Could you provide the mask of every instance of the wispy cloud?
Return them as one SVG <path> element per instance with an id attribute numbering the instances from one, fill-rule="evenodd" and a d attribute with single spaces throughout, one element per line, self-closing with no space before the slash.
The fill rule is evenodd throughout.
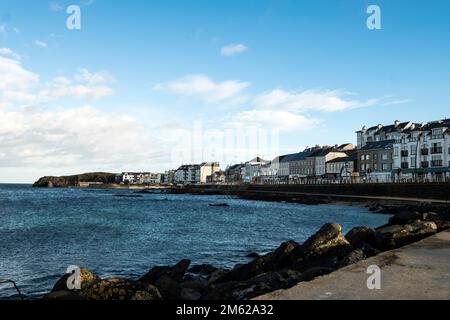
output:
<path id="1" fill-rule="evenodd" d="M 47 42 L 39 40 L 35 40 L 35 45 L 36 45 L 42 48 L 47 48 L 48 46 Z"/>
<path id="2" fill-rule="evenodd" d="M 0 48 L 0 55 L 7 57 L 10 57 L 16 60 L 20 60 L 20 55 L 16 53 L 12 50 L 9 48 Z"/>
<path id="3" fill-rule="evenodd" d="M 359 100 L 351 99 L 352 94 L 342 90 L 316 90 L 294 91 L 289 92 L 281 89 L 276 89 L 270 92 L 258 95 L 254 100 L 254 104 L 257 108 L 262 109 L 284 110 L 299 113 L 303 113 L 307 111 L 330 112 L 343 111 L 354 108 L 372 106 L 379 102 L 379 99 Z"/>
<path id="4" fill-rule="evenodd" d="M 231 44 L 221 48 L 221 54 L 224 56 L 231 56 L 236 54 L 245 52 L 248 48 L 243 44 Z"/>
<path id="5" fill-rule="evenodd" d="M 0 105 L 5 106 L 32 106 L 66 97 L 71 97 L 79 99 L 86 99 L 91 100 L 111 95 L 115 92 L 108 84 L 113 78 L 106 72 L 91 72 L 86 69 L 81 69 L 73 77 L 60 76 L 46 82 L 42 81 L 39 75 L 24 68 L 19 61 L 12 58 L 0 55 L 0 91 L 3 93 L 0 96 Z M 14 51 L 3 48 L 5 53 L 12 55 Z"/>
<path id="6" fill-rule="evenodd" d="M 155 90 L 167 92 L 180 95 L 189 96 L 199 99 L 206 103 L 221 102 L 235 98 L 245 89 L 249 87 L 251 83 L 234 80 L 229 80 L 221 82 L 214 82 L 212 79 L 205 75 L 189 75 L 171 82 L 158 84 L 154 88 Z"/>
<path id="7" fill-rule="evenodd" d="M 63 10 L 64 9 L 62 5 L 59 2 L 55 1 L 51 1 L 49 4 L 49 10 L 54 12 L 58 12 Z"/>

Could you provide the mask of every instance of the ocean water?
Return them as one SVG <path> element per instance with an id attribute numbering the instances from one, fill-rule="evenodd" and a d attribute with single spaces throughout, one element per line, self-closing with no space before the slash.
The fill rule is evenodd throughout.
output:
<path id="1" fill-rule="evenodd" d="M 250 261 L 246 256 L 250 252 L 265 253 L 278 247 L 282 242 L 290 239 L 301 242 L 314 233 L 325 223 L 334 221 L 342 224 L 346 232 L 355 225 L 378 226 L 387 222 L 388 216 L 371 213 L 362 206 L 328 205 L 308 206 L 299 204 L 253 201 L 223 196 L 213 196 L 145 194 L 140 197 L 120 197 L 116 195 L 137 195 L 133 190 L 35 189 L 28 185 L 0 185 L 0 279 L 10 279 L 16 281 L 23 294 L 30 299 L 39 298 L 50 290 L 69 265 L 76 265 L 88 268 L 102 277 L 125 277 L 138 278 L 154 266 L 173 264 L 184 258 L 192 259 L 193 264 L 207 263 L 219 267 L 229 267 Z M 17 298 L 15 291 L 5 285 L 0 285 L 0 299 Z M 228 203 L 231 207 L 213 207 L 208 204 Z"/>

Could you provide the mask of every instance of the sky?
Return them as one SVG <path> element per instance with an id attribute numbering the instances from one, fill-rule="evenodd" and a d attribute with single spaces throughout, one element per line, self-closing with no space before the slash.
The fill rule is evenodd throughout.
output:
<path id="1" fill-rule="evenodd" d="M 182 164 L 219 160 L 223 168 L 230 164 L 245 162 L 258 155 L 271 160 L 277 155 L 298 152 L 308 146 L 356 143 L 356 132 L 364 125 L 392 124 L 395 120 L 425 122 L 449 117 L 450 83 L 450 3 L 446 0 L 371 0 L 322 0 L 312 1 L 290 0 L 151 0 L 116 1 L 112 0 L 0 0 L 0 183 L 30 183 L 45 175 L 64 175 L 84 172 L 163 171 L 175 168 Z M 381 29 L 369 30 L 367 9 L 371 4 L 380 7 Z M 66 10 L 71 4 L 80 7 L 80 29 L 68 29 L 66 21 L 71 16 Z"/>

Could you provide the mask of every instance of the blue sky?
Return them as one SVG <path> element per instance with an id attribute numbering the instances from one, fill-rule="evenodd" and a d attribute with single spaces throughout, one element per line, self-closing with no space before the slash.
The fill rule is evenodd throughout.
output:
<path id="1" fill-rule="evenodd" d="M 243 161 L 255 154 L 270 158 L 280 153 L 296 152 L 309 145 L 355 142 L 355 132 L 365 124 L 391 123 L 395 120 L 423 122 L 448 117 L 450 73 L 450 3 L 446 1 L 389 1 L 327 0 L 315 1 L 286 0 L 208 1 L 204 0 L 118 1 L 109 0 L 57 1 L 2 0 L 0 6 L 0 66 L 2 70 L 0 90 L 0 182 L 31 182 L 41 175 L 68 174 L 83 171 L 166 170 L 183 163 L 218 160 L 225 164 Z M 67 30 L 65 9 L 73 3 L 81 7 L 81 30 Z M 382 30 L 370 30 L 366 27 L 367 7 L 375 3 L 381 8 Z M 267 146 L 250 142 L 252 134 L 269 136 L 278 142 Z M 249 140 L 240 147 L 222 141 L 248 136 Z M 200 125 L 203 135 L 195 139 L 195 128 Z M 184 139 L 193 135 L 194 146 Z"/>

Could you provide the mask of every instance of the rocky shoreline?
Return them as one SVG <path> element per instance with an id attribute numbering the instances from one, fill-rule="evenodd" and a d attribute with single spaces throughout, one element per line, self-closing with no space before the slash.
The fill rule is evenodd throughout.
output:
<path id="1" fill-rule="evenodd" d="M 450 207 L 410 206 L 387 206 L 375 205 L 370 207 L 371 211 L 393 215 L 388 224 L 374 229 L 364 226 L 353 228 L 344 236 L 342 232 L 342 226 L 336 223 L 327 223 L 321 229 L 302 244 L 292 241 L 286 241 L 275 250 L 260 257 L 256 252 L 248 255 L 255 260 L 249 263 L 237 265 L 231 270 L 219 269 L 209 265 L 191 265 L 191 261 L 186 259 L 173 266 L 159 266 L 153 268 L 139 279 L 102 279 L 87 269 L 81 269 L 81 290 L 69 290 L 66 285 L 69 275 L 64 275 L 55 285 L 51 292 L 43 298 L 47 300 L 182 300 L 190 301 L 201 300 L 246 300 L 281 289 L 287 289 L 301 282 L 308 281 L 383 252 L 410 244 L 450 228 Z"/>

